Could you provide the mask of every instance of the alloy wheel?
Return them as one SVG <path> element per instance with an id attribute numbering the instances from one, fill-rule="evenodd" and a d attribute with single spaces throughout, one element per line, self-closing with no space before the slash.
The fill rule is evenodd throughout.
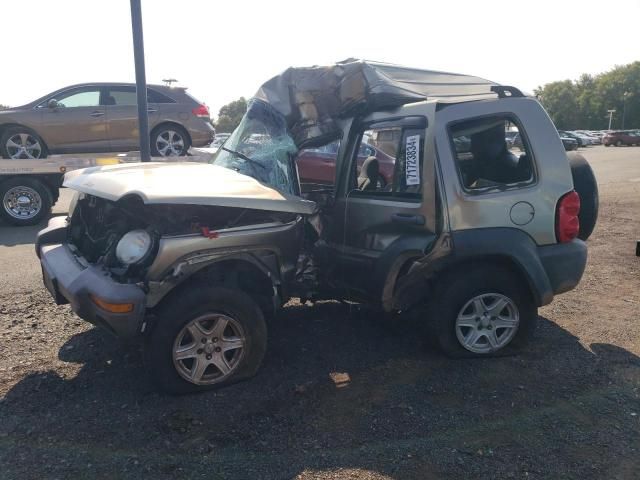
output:
<path id="1" fill-rule="evenodd" d="M 495 293 L 487 293 L 476 296 L 467 302 L 460 311 L 456 320 L 455 326 L 457 339 L 463 347 L 471 352 L 480 354 L 494 352 L 506 346 L 515 337 L 519 324 L 519 312 L 513 300 L 501 294 Z"/>
<path id="2" fill-rule="evenodd" d="M 8 154 L 11 159 L 36 159 L 41 157 L 42 153 L 42 147 L 38 139 L 34 136 L 28 133 L 18 133 L 8 138 L 5 147 Z"/>
<path id="3" fill-rule="evenodd" d="M 161 156 L 179 156 L 183 154 L 184 148 L 184 139 L 180 133 L 172 130 L 164 130 L 156 138 L 156 149 Z"/>
<path id="4" fill-rule="evenodd" d="M 208 313 L 197 318 L 188 323 L 177 335 L 173 348 L 173 359 L 174 365 L 180 376 L 191 383 L 199 385 L 209 385 L 221 382 L 233 374 L 238 367 L 245 353 L 246 339 L 242 328 L 238 321 L 228 315 L 219 313 Z"/>

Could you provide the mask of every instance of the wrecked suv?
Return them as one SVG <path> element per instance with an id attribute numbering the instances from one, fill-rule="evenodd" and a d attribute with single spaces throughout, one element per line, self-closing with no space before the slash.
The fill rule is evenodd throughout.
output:
<path id="1" fill-rule="evenodd" d="M 266 352 L 269 320 L 291 297 L 307 300 L 334 299 L 366 304 L 388 314 L 414 313 L 425 327 L 426 333 L 447 355 L 484 357 L 516 350 L 529 340 L 537 321 L 537 308 L 579 284 L 588 254 L 584 240 L 593 228 L 597 214 L 597 191 L 591 170 L 580 156 L 568 159 L 556 129 L 539 103 L 516 90 L 474 77 L 358 61 L 347 61 L 326 67 L 291 68 L 263 85 L 251 102 L 243 120 L 210 163 L 148 163 L 97 167 L 68 173 L 63 185 L 77 191 L 67 217 L 54 218 L 39 234 L 36 245 L 45 284 L 58 304 L 69 303 L 78 316 L 123 338 L 141 341 L 150 376 L 163 391 L 182 393 L 224 386 L 255 374 Z M 310 150 L 337 143 L 335 154 L 326 164 L 334 173 L 322 182 L 300 183 L 296 159 Z M 381 166 L 376 151 L 392 159 L 392 169 L 381 182 Z M 523 145 L 508 148 L 505 132 L 519 131 Z M 363 147 L 369 146 L 370 157 L 359 160 Z"/>

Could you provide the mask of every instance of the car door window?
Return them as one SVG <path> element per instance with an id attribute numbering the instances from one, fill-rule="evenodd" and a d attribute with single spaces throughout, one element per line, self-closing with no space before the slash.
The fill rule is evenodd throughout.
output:
<path id="1" fill-rule="evenodd" d="M 105 93 L 103 100 L 103 105 L 127 106 L 136 105 L 137 103 L 136 89 L 132 86 L 124 86 L 122 87 L 113 87 L 108 89 Z"/>
<path id="2" fill-rule="evenodd" d="M 67 108 L 86 107 L 96 107 L 100 105 L 100 91 L 96 89 L 97 90 L 91 90 L 77 91 L 65 95 L 61 95 L 57 100 L 59 107 Z"/>
<path id="3" fill-rule="evenodd" d="M 351 185 L 357 195 L 373 195 L 386 197 L 415 199 L 421 197 L 422 187 L 422 167 L 424 155 L 424 128 L 416 128 L 399 125 L 395 126 L 386 124 L 380 127 L 370 127 L 362 131 L 360 143 L 356 157 L 352 164 L 352 170 L 355 180 Z"/>

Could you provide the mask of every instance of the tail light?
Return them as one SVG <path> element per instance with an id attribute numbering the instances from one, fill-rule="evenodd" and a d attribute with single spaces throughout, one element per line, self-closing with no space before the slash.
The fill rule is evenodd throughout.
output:
<path id="1" fill-rule="evenodd" d="M 205 105 L 199 105 L 199 106 L 193 109 L 192 112 L 195 116 L 202 118 L 208 118 L 210 117 L 210 113 L 208 107 Z"/>
<path id="2" fill-rule="evenodd" d="M 572 191 L 562 196 L 558 203 L 556 214 L 556 235 L 558 242 L 563 243 L 568 242 L 576 238 L 579 233 L 579 221 L 578 216 L 580 209 L 580 198 L 577 192 Z"/>

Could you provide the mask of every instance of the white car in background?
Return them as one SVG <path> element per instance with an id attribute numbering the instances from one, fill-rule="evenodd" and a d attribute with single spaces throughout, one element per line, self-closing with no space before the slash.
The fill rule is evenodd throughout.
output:
<path id="1" fill-rule="evenodd" d="M 595 139 L 593 137 L 586 135 L 583 133 L 579 131 L 572 131 L 569 133 L 571 133 L 580 138 L 583 146 L 592 145 L 596 144 L 595 143 Z"/>

